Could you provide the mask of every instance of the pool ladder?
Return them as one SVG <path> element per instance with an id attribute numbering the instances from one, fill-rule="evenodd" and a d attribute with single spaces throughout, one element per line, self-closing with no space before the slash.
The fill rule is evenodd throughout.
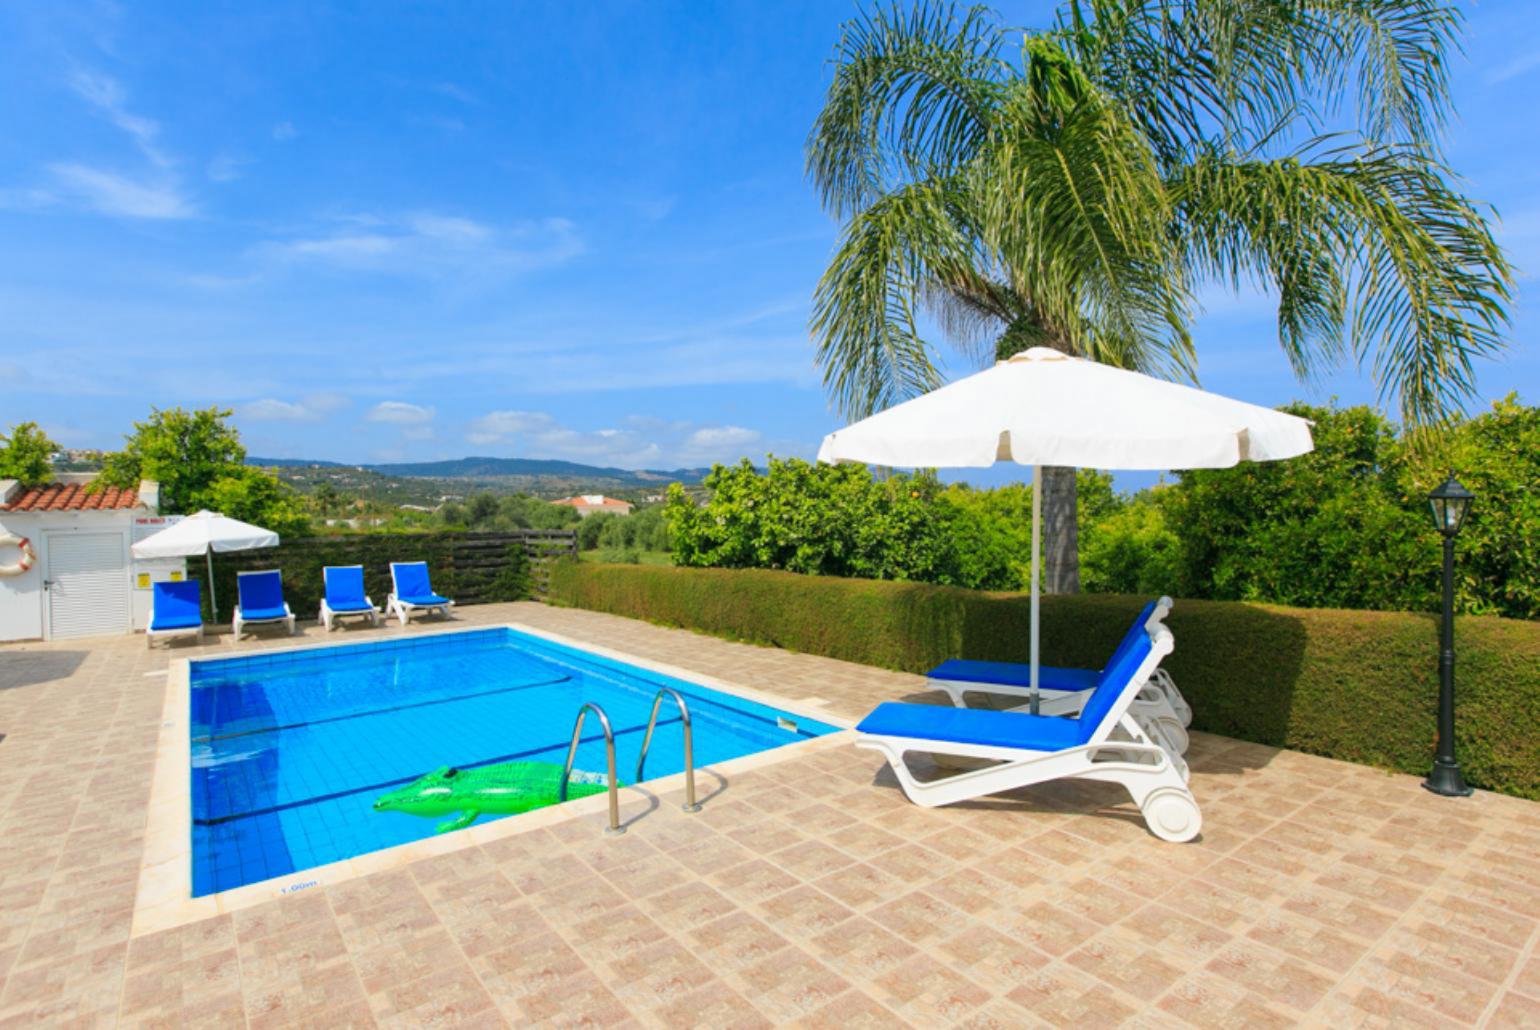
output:
<path id="1" fill-rule="evenodd" d="M 686 798 L 681 810 L 690 813 L 700 812 L 701 806 L 696 799 L 693 759 L 692 721 L 688 708 L 682 696 L 675 689 L 661 688 L 655 696 L 639 756 L 635 780 L 640 783 L 644 778 L 644 767 L 660 708 L 666 695 L 672 698 L 680 713 L 682 722 L 684 769 L 686 780 Z"/>
<path id="2" fill-rule="evenodd" d="M 569 782 L 586 715 L 591 711 L 600 722 L 606 744 L 607 786 L 609 821 L 605 831 L 606 835 L 617 835 L 626 832 L 619 820 L 619 799 L 614 736 L 610 720 L 598 704 L 588 701 L 580 707 L 575 723 L 559 786 L 559 801 L 567 801 Z M 661 688 L 655 696 L 645 733 L 637 766 L 636 781 L 643 781 L 646 759 L 662 702 L 666 694 L 671 697 L 681 713 L 686 783 L 686 799 L 681 808 L 687 812 L 698 812 L 702 807 L 696 800 L 693 760 L 692 722 L 687 706 L 679 693 L 669 688 Z"/>

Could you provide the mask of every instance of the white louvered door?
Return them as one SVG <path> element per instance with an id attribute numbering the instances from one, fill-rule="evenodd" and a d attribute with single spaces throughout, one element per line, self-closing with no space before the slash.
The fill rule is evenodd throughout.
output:
<path id="1" fill-rule="evenodd" d="M 122 533 L 49 533 L 46 542 L 47 565 L 44 576 L 48 583 L 49 637 L 53 639 L 122 633 L 131 630 L 131 595 L 125 539 Z"/>

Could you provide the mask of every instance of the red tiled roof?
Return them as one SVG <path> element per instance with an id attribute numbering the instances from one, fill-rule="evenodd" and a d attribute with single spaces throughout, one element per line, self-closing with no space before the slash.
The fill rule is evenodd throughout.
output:
<path id="1" fill-rule="evenodd" d="M 603 497 L 596 501 L 591 501 L 582 496 L 560 499 L 550 502 L 554 504 L 568 505 L 576 507 L 621 507 L 630 508 L 634 506 L 629 502 L 613 498 Z"/>
<path id="2" fill-rule="evenodd" d="M 8 504 L 0 505 L 0 511 L 14 512 L 29 511 L 47 512 L 52 511 L 111 510 L 130 509 L 140 506 L 137 490 L 105 487 L 93 492 L 88 491 L 89 484 L 48 483 L 42 486 L 25 488 Z"/>

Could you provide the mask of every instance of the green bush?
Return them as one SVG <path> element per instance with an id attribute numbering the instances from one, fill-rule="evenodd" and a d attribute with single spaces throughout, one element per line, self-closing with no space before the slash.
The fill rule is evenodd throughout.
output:
<path id="1" fill-rule="evenodd" d="M 1316 450 L 1297 459 L 1183 473 L 1179 484 L 1158 494 L 1166 523 L 1179 538 L 1179 567 L 1172 589 L 1206 598 L 1264 600 L 1298 605 L 1424 611 L 1437 609 L 1440 586 L 1440 542 L 1428 515 L 1426 494 L 1452 470 L 1478 496 L 1459 541 L 1457 604 L 1462 612 L 1540 619 L 1540 408 L 1522 406 L 1512 395 L 1481 415 L 1454 425 L 1442 434 L 1410 438 L 1368 407 L 1338 409 L 1293 405 L 1287 409 L 1313 420 Z"/>
<path id="2" fill-rule="evenodd" d="M 1427 770 L 1435 739 L 1437 620 L 1426 614 L 1292 608 L 1252 603 L 1183 600 L 1168 620 L 1178 645 L 1166 664 L 1193 705 L 1195 729 L 1413 773 Z M 917 673 L 951 657 L 1025 661 L 1030 610 L 1025 596 L 917 584 L 805 576 L 773 571 L 563 563 L 552 568 L 550 596 L 555 603 L 625 615 L 742 640 Z M 1460 760 L 1472 784 L 1521 796 L 1540 799 L 1540 624 L 1490 617 L 1458 619 Z M 1043 612 L 1044 663 L 1092 668 L 1102 664 L 1147 597 L 1114 594 L 1045 597 Z"/>
<path id="3" fill-rule="evenodd" d="M 1425 495 L 1453 467 L 1478 497 L 1461 539 L 1457 606 L 1464 613 L 1540 617 L 1540 410 L 1508 398 L 1477 418 L 1459 422 L 1441 434 L 1410 438 L 1372 408 L 1289 407 L 1313 421 L 1316 449 L 1296 459 L 1180 473 L 1178 482 L 1123 496 L 1107 474 L 1082 469 L 1077 476 L 1082 584 L 1091 592 L 1166 592 L 1214 600 L 1254 600 L 1313 607 L 1432 611 L 1439 596 L 1440 542 L 1427 514 Z M 703 508 L 676 486 L 667 507 L 677 565 L 782 569 L 813 574 L 916 581 L 986 589 L 1027 588 L 1032 490 L 1017 484 L 982 491 L 958 484 L 943 489 L 928 475 L 877 477 L 866 469 L 771 459 L 764 474 L 747 464 L 715 468 L 706 481 L 711 497 Z M 603 541 L 598 546 L 634 546 L 628 541 Z"/>
<path id="4" fill-rule="evenodd" d="M 0 434 L 0 479 L 11 478 L 28 487 L 42 485 L 52 480 L 54 475 L 53 456 L 60 449 L 35 422 L 22 422 L 12 427 L 9 436 Z"/>
<path id="5" fill-rule="evenodd" d="M 576 527 L 578 545 L 580 550 L 596 550 L 600 545 L 600 539 L 607 525 L 621 517 L 611 512 L 596 512 L 582 518 Z"/>
<path id="6" fill-rule="evenodd" d="M 706 507 L 698 507 L 677 482 L 670 487 L 666 513 L 672 535 L 675 563 L 684 566 L 777 568 L 813 574 L 955 583 L 957 574 L 957 548 L 945 520 L 937 517 L 940 483 L 930 474 L 894 475 L 878 480 L 862 465 L 814 465 L 800 459 L 772 459 L 763 475 L 747 459 L 733 467 L 715 466 L 704 482 L 712 497 Z"/>

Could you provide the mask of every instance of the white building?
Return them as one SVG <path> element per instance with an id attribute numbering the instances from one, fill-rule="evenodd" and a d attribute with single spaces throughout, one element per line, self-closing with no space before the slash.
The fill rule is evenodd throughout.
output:
<path id="1" fill-rule="evenodd" d="M 14 480 L 0 480 L 0 641 L 61 638 L 131 632 L 145 627 L 149 618 L 150 584 L 157 580 L 182 578 L 186 573 L 183 559 L 136 562 L 130 557 L 130 544 L 178 519 L 158 515 L 158 483 L 142 481 L 137 490 L 88 489 L 95 474 L 61 474 L 56 481 L 37 487 L 26 487 Z"/>

